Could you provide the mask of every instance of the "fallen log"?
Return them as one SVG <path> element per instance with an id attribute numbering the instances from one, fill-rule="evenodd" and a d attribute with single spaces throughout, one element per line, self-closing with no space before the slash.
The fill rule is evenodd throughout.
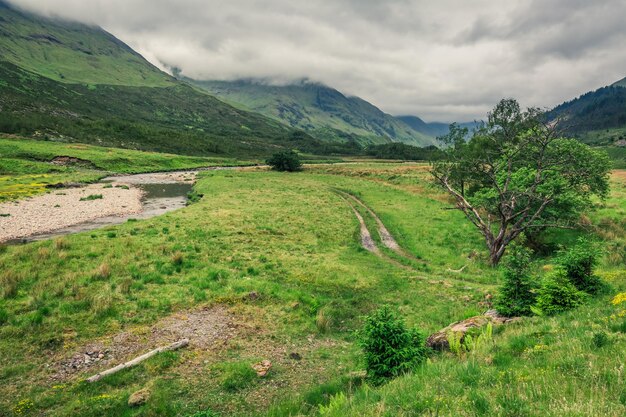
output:
<path id="1" fill-rule="evenodd" d="M 101 372 L 90 377 L 85 380 L 91 383 L 98 381 L 106 376 L 111 375 L 120 371 L 131 367 L 136 365 L 149 358 L 159 353 L 167 351 L 171 351 L 186 347 L 189 343 L 189 339 L 183 339 L 169 345 L 160 347 L 153 350 L 129 361 L 116 366 L 107 370 Z"/>

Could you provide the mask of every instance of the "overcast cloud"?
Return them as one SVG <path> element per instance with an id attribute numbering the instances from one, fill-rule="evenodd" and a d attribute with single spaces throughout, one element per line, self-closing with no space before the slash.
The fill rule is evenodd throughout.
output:
<path id="1" fill-rule="evenodd" d="M 187 76 L 199 79 L 263 78 L 279 83 L 305 78 L 325 83 L 347 94 L 360 96 L 393 115 L 416 114 L 428 121 L 479 120 L 501 97 L 516 97 L 523 105 L 548 107 L 626 77 L 626 0 L 438 0 L 434 1 L 414 0 L 103 0 L 12 0 L 13 4 L 41 13 L 69 18 L 99 25 L 127 43 L 158 67 L 177 66 Z"/>

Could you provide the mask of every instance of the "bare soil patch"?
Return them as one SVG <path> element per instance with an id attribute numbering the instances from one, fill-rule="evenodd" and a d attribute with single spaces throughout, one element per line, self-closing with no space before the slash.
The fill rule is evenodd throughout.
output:
<path id="1" fill-rule="evenodd" d="M 180 312 L 163 319 L 151 327 L 131 330 L 88 343 L 75 350 L 73 354 L 57 361 L 53 366 L 55 372 L 52 377 L 53 380 L 65 380 L 84 371 L 95 373 L 117 365 L 160 346 L 169 344 L 184 338 L 189 339 L 189 349 L 216 350 L 224 346 L 228 340 L 235 336 L 237 332 L 237 327 L 231 314 L 222 306 L 188 312 Z"/>

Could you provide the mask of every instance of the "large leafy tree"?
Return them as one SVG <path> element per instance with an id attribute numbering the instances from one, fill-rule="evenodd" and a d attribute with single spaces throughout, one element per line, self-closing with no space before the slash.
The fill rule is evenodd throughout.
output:
<path id="1" fill-rule="evenodd" d="M 523 111 L 514 99 L 504 99 L 488 114 L 488 120 L 468 136 L 468 130 L 452 125 L 449 134 L 441 139 L 446 145 L 443 159 L 434 163 L 432 173 L 437 183 L 452 196 L 457 208 L 476 226 L 484 237 L 490 254 L 491 265 L 498 264 L 509 244 L 526 231 L 541 230 L 551 227 L 572 227 L 583 212 L 592 206 L 591 200 L 594 195 L 603 198 L 607 195 L 610 164 L 606 153 L 594 150 L 576 140 L 560 137 L 557 123 L 547 123 L 542 112 L 534 107 Z"/>

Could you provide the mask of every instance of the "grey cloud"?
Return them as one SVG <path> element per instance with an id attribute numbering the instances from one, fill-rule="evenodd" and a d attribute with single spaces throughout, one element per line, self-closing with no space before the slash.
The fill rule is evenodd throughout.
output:
<path id="1" fill-rule="evenodd" d="M 626 53 L 622 46 L 626 40 L 626 30 L 621 20 L 626 16 L 626 3 L 622 0 L 589 1 L 575 0 L 516 0 L 505 2 L 494 0 L 388 0 L 264 0 L 14 0 L 15 4 L 44 14 L 61 16 L 100 25 L 135 48 L 152 62 L 163 67 L 180 67 L 184 74 L 192 77 L 211 79 L 262 78 L 274 84 L 306 79 L 323 82 L 348 94 L 357 95 L 394 114 L 415 114 L 428 120 L 479 120 L 502 97 L 517 97 L 525 105 L 548 107 L 626 76 Z"/>

